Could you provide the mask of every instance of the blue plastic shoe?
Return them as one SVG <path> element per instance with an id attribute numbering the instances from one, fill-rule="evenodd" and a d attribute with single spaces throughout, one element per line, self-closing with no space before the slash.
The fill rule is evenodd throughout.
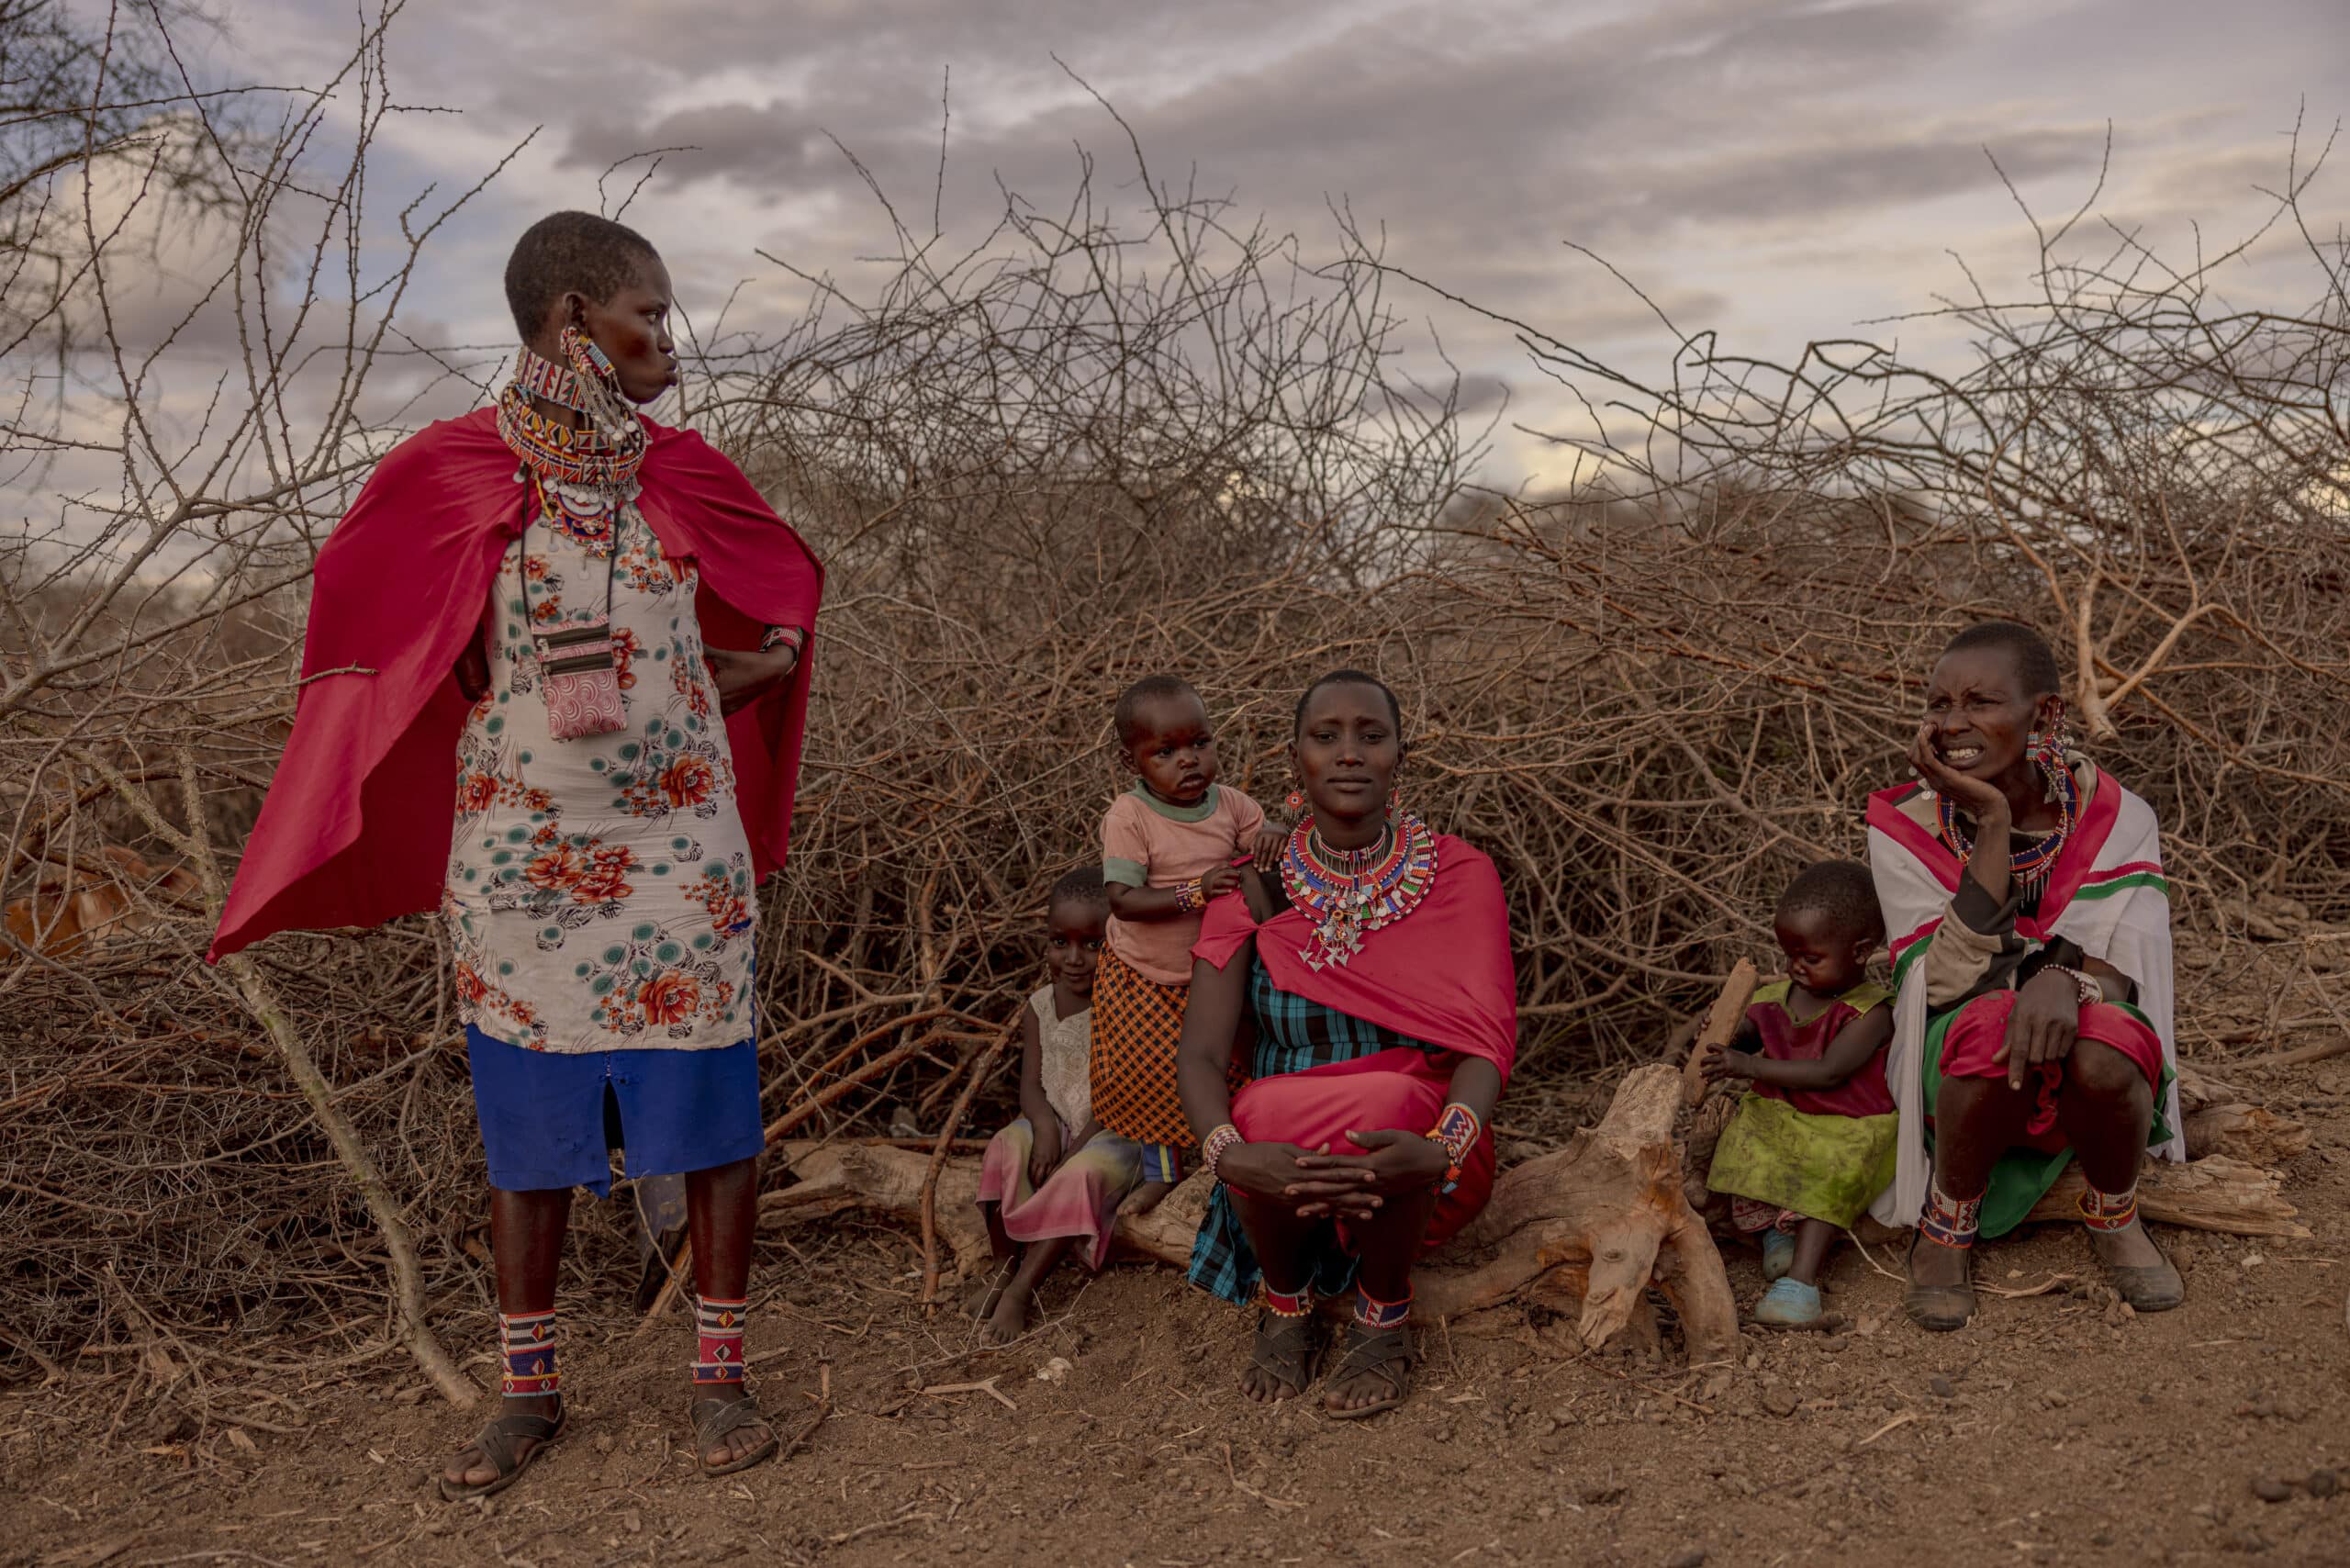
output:
<path id="1" fill-rule="evenodd" d="M 1823 1317 L 1821 1293 L 1817 1286 L 1783 1277 L 1774 1282 L 1757 1305 L 1751 1316 L 1755 1323 L 1770 1327 L 1796 1328 L 1812 1327 Z"/>
<path id="2" fill-rule="evenodd" d="M 1796 1238 L 1792 1232 L 1774 1228 L 1764 1231 L 1762 1239 L 1762 1274 L 1767 1282 L 1779 1282 L 1788 1273 L 1793 1262 L 1796 1246 Z"/>

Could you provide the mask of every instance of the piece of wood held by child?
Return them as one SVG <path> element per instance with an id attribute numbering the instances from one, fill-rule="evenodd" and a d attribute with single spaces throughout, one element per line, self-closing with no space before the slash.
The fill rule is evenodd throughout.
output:
<path id="1" fill-rule="evenodd" d="M 1757 970 L 1751 962 L 1740 958 L 1733 967 L 1695 1039 L 1683 1069 L 1683 1104 L 1694 1107 L 1703 1100 L 1707 1087 L 1700 1068 L 1710 1048 L 1727 1047 L 1743 1018 L 1758 983 Z"/>

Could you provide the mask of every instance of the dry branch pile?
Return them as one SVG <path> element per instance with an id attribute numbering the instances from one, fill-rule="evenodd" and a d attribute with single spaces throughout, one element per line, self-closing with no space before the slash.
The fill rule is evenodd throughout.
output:
<path id="1" fill-rule="evenodd" d="M 2165 814 L 2184 916 L 2209 933 L 2278 908 L 2317 923 L 2350 921 L 2350 434 L 2344 256 L 2312 241 L 2305 310 L 2233 311 L 2195 270 L 2057 232 L 2032 296 L 1954 308 L 1980 342 L 1973 369 L 1941 375 L 1867 344 L 1820 345 L 1782 368 L 1684 343 L 1671 386 L 1647 387 L 1528 330 L 1536 365 L 1593 396 L 1586 477 L 1561 499 L 1493 497 L 1466 483 L 1479 454 L 1447 391 L 1404 382 L 1395 275 L 1350 236 L 1326 266 L 1143 170 L 1140 212 L 1010 200 L 1001 227 L 964 251 L 901 227 L 903 261 L 872 283 L 811 278 L 809 313 L 789 332 L 699 342 L 686 409 L 766 485 L 832 566 L 794 861 L 763 905 L 760 965 L 768 1114 L 778 1137 L 943 1132 L 958 1104 L 983 1126 L 1005 1099 L 998 1030 L 1033 982 L 1042 890 L 1093 846 L 1116 778 L 1107 741 L 1113 694 L 1148 670 L 1189 675 L 1220 720 L 1226 780 L 1276 801 L 1293 694 L 1335 666 L 1379 670 L 1404 697 L 1415 808 L 1495 855 L 1513 901 L 1526 1035 L 1506 1125 L 1557 1143 L 1575 1123 L 1572 1080 L 1660 1056 L 1671 1027 L 1740 956 L 1764 957 L 1776 884 L 1808 858 L 1859 853 L 1864 793 L 1895 778 L 1930 648 L 1966 618 L 2014 613 L 2057 634 L 2099 752 Z M 376 1355 L 401 1334 L 403 1293 L 442 1316 L 485 1305 L 479 1164 L 440 935 L 426 920 L 364 935 L 279 937 L 231 976 L 199 962 L 219 892 L 293 709 L 305 566 L 371 455 L 418 417 L 477 395 L 389 353 L 416 252 L 450 208 L 414 208 L 387 252 L 363 209 L 367 140 L 387 114 L 373 39 L 344 83 L 365 108 L 346 172 L 319 171 L 319 102 L 291 95 L 284 134 L 195 184 L 227 243 L 214 286 L 157 341 L 129 342 L 104 305 L 140 200 L 71 162 L 10 189 L 82 270 L 17 338 L 81 368 L 72 418 L 32 398 L 0 430 L 12 470 L 53 473 L 61 498 L 6 544 L 0 656 L 0 804 L 8 812 L 6 1121 L 0 1121 L 0 1369 L 126 1369 L 123 1347 L 168 1344 L 183 1394 L 243 1335 L 279 1332 L 275 1355 Z M 420 355 L 486 382 L 494 355 Z M 352 1147 L 377 1175 L 373 1206 L 352 1179 Z"/>

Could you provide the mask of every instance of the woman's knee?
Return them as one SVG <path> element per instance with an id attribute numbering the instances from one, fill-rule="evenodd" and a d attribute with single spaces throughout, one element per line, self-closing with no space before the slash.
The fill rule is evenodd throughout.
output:
<path id="1" fill-rule="evenodd" d="M 2151 1101 L 2151 1087 L 2141 1066 L 2124 1052 L 2095 1040 L 2078 1039 L 2066 1062 L 2066 1088 L 2068 1092 L 2085 1094 L 2094 1102 L 2121 1105 L 2130 1104 L 2142 1098 Z"/>

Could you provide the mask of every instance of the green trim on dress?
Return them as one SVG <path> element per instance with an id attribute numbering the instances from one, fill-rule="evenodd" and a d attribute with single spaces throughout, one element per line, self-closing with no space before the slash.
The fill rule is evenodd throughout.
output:
<path id="1" fill-rule="evenodd" d="M 1213 814 L 1218 805 L 1220 786 L 1211 781 L 1200 803 L 1192 807 L 1178 806 L 1160 800 L 1138 778 L 1131 791 L 1156 813 L 1169 820 L 1187 823 L 1203 821 Z"/>

